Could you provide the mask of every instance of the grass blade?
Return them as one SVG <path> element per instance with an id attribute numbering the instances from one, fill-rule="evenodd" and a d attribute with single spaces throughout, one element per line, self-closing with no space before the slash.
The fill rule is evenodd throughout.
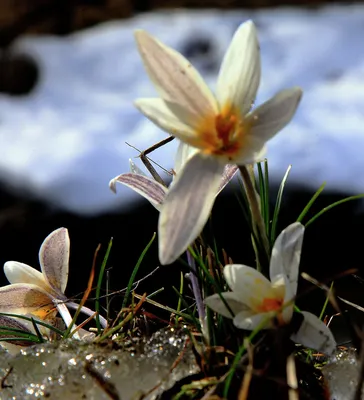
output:
<path id="1" fill-rule="evenodd" d="M 113 238 L 111 238 L 108 245 L 99 273 L 95 297 L 95 310 L 97 314 L 96 315 L 96 324 L 98 335 L 102 334 L 101 333 L 101 327 L 99 315 L 100 311 L 100 295 L 101 287 L 105 270 L 106 266 L 110 253 L 113 241 Z"/>
<path id="2" fill-rule="evenodd" d="M 326 185 L 326 182 L 323 182 L 323 183 L 312 197 L 301 213 L 297 219 L 297 222 L 302 222 L 302 220 L 308 212 L 315 201 L 324 189 Z"/>
<path id="3" fill-rule="evenodd" d="M 273 216 L 270 239 L 271 245 L 272 246 L 276 238 L 276 232 L 278 220 L 279 215 L 281 206 L 282 198 L 285 186 L 287 180 L 292 166 L 290 165 L 289 165 L 283 178 L 280 185 L 278 192 L 274 211 Z"/>
<path id="4" fill-rule="evenodd" d="M 122 308 L 126 308 L 127 301 L 131 291 L 131 289 L 135 280 L 136 275 L 143 260 L 147 252 L 154 241 L 155 237 L 156 237 L 156 233 L 154 233 L 152 237 L 152 238 L 144 249 L 139 258 L 133 270 L 130 278 L 128 284 L 126 292 L 124 299 L 123 298 Z"/>
<path id="5" fill-rule="evenodd" d="M 360 195 L 351 196 L 333 203 L 330 205 L 324 208 L 308 221 L 305 225 L 305 227 L 309 226 L 309 225 L 326 212 L 337 206 L 353 200 L 358 200 L 356 199 L 364 198 L 364 194 L 360 194 Z"/>

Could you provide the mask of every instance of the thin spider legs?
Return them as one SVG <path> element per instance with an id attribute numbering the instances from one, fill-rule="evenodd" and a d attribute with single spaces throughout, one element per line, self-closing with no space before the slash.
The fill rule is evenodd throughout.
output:
<path id="1" fill-rule="evenodd" d="M 164 139 L 145 150 L 140 152 L 140 156 L 141 160 L 152 176 L 155 180 L 166 187 L 168 186 L 166 184 L 155 169 L 147 156 L 147 155 L 151 153 L 155 150 L 167 144 L 172 141 L 175 137 L 174 136 L 170 136 L 165 139 Z"/>

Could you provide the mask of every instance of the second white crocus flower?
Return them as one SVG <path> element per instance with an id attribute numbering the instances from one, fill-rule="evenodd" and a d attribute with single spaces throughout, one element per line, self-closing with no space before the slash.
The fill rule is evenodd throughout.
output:
<path id="1" fill-rule="evenodd" d="M 272 319 L 276 318 L 280 324 L 288 324 L 292 317 L 294 309 L 294 299 L 296 295 L 299 273 L 299 267 L 304 230 L 303 224 L 293 223 L 280 233 L 274 245 L 272 252 L 270 264 L 270 281 L 263 275 L 255 269 L 247 266 L 234 264 L 225 266 L 224 271 L 224 276 L 228 285 L 232 291 L 221 293 L 231 310 L 226 307 L 219 294 L 206 297 L 205 302 L 210 308 L 228 318 L 232 318 L 235 326 L 242 329 L 253 330 L 265 322 L 264 328 L 269 328 L 273 326 Z M 327 354 L 333 353 L 336 347 L 336 342 L 329 328 L 317 317 L 311 313 L 302 310 L 303 322 L 297 332 L 290 337 L 293 341 Z"/>
<path id="2" fill-rule="evenodd" d="M 9 261 L 4 264 L 4 272 L 10 284 L 0 288 L 0 312 L 18 314 L 34 317 L 52 324 L 58 310 L 67 327 L 73 321 L 67 306 L 74 309 L 78 308 L 78 304 L 68 300 L 64 292 L 67 286 L 69 266 L 69 257 L 70 243 L 67 228 L 59 228 L 48 235 L 41 246 L 39 253 L 39 260 L 41 272 L 25 264 L 15 261 Z M 82 307 L 81 311 L 89 316 L 95 313 L 86 307 Z M 108 324 L 104 318 L 100 316 L 100 322 L 104 327 Z"/>
<path id="3" fill-rule="evenodd" d="M 165 199 L 159 220 L 159 257 L 162 264 L 168 264 L 176 260 L 196 238 L 200 233 L 208 219 L 221 181 L 221 176 L 226 164 L 243 165 L 261 160 L 265 153 L 265 143 L 270 139 L 290 121 L 295 112 L 303 92 L 297 87 L 281 91 L 271 99 L 254 110 L 250 111 L 258 90 L 261 71 L 259 45 L 254 24 L 250 20 L 240 26 L 235 34 L 223 60 L 217 82 L 215 97 L 198 72 L 182 55 L 162 43 L 144 31 L 137 31 L 135 35 L 140 53 L 147 71 L 161 98 L 147 98 L 135 100 L 135 105 L 140 111 L 162 129 L 175 136 L 185 143 L 197 149 L 194 155 L 190 157 L 174 181 Z"/>

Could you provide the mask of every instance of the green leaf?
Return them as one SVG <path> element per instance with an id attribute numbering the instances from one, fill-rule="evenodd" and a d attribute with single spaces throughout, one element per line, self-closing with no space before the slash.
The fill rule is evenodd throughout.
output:
<path id="1" fill-rule="evenodd" d="M 308 221 L 305 225 L 305 227 L 309 226 L 309 225 L 326 212 L 337 206 L 353 200 L 358 200 L 356 199 L 364 198 L 364 194 L 360 194 L 360 195 L 351 196 L 338 201 L 333 203 L 330 205 L 324 208 Z"/>
<path id="2" fill-rule="evenodd" d="M 302 220 L 308 212 L 315 201 L 324 189 L 326 185 L 326 182 L 323 182 L 323 183 L 312 197 L 301 213 L 297 219 L 297 222 L 302 222 Z"/>
<path id="3" fill-rule="evenodd" d="M 133 270 L 130 278 L 128 284 L 125 296 L 122 304 L 122 308 L 125 308 L 135 279 L 136 275 L 143 260 L 145 256 L 152 244 L 156 236 L 155 232 L 152 237 L 152 238 L 144 249 L 139 258 Z"/>
<path id="4" fill-rule="evenodd" d="M 278 220 L 279 215 L 281 206 L 282 198 L 285 186 L 292 166 L 290 165 L 289 165 L 283 178 L 280 185 L 278 192 L 274 211 L 273 216 L 270 239 L 271 245 L 272 247 L 274 243 L 276 238 L 276 232 Z"/>
<path id="5" fill-rule="evenodd" d="M 99 336 L 101 333 L 101 327 L 99 315 L 100 311 L 100 295 L 103 278 L 106 266 L 110 253 L 113 241 L 113 238 L 111 238 L 108 245 L 99 273 L 98 279 L 95 296 L 95 311 L 97 312 L 96 317 L 96 325 Z"/>

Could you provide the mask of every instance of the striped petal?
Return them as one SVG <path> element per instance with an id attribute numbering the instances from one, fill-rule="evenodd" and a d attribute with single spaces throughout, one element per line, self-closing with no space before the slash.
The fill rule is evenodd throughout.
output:
<path id="1" fill-rule="evenodd" d="M 187 117 L 183 114 L 184 110 L 176 106 L 176 110 L 180 110 L 180 113 L 174 114 L 168 106 L 165 101 L 159 98 L 140 98 L 134 101 L 134 103 L 138 110 L 142 113 L 156 125 L 164 131 L 173 135 L 176 133 L 183 138 L 190 138 L 194 136 L 194 129 Z"/>
<path id="2" fill-rule="evenodd" d="M 10 317 L 4 315 L 0 315 L 0 345 L 5 348 L 11 353 L 17 353 L 21 347 L 26 347 L 35 343 L 29 340 L 22 340 L 15 332 L 7 331 L 7 328 L 12 329 L 17 329 L 29 334 L 30 335 L 35 335 L 34 329 L 31 327 L 31 323 L 26 320 L 18 319 Z M 13 340 L 9 341 L 3 341 L 4 338 L 12 338 Z M 17 340 L 14 339 L 20 338 Z"/>
<path id="3" fill-rule="evenodd" d="M 240 111 L 243 116 L 250 110 L 255 99 L 260 81 L 261 70 L 259 45 L 257 37 L 256 29 L 252 21 L 248 21 L 240 25 L 235 33 L 223 60 L 220 71 L 217 84 L 217 97 L 221 111 L 230 106 Z"/>
<path id="4" fill-rule="evenodd" d="M 289 89 L 282 90 L 272 98 L 255 109 L 247 118 L 247 124 L 252 126 L 250 133 L 255 138 L 265 142 L 269 140 L 273 137 L 289 123 L 293 117 L 296 111 L 302 96 L 302 90 L 297 87 Z"/>
<path id="5" fill-rule="evenodd" d="M 143 176 L 147 176 L 146 175 L 132 160 L 133 159 L 129 159 L 129 164 L 130 172 L 134 174 L 138 174 Z M 112 189 L 114 192 L 116 191 Z"/>
<path id="6" fill-rule="evenodd" d="M 235 165 L 226 165 L 224 170 L 223 173 L 219 189 L 217 194 L 219 194 L 233 178 L 237 172 L 238 171 L 238 167 Z"/>
<path id="7" fill-rule="evenodd" d="M 203 115 L 211 115 L 216 113 L 217 109 L 215 98 L 201 76 L 188 60 L 183 57 L 180 53 L 165 45 L 155 38 L 142 30 L 135 31 L 135 36 L 140 54 L 142 58 L 147 72 L 161 97 L 165 100 L 174 102 L 178 104 L 190 114 L 199 117 Z"/>
<path id="8" fill-rule="evenodd" d="M 177 175 L 179 172 L 190 157 L 198 151 L 197 149 L 181 141 L 180 142 L 178 146 L 175 158 L 174 169 L 174 170 Z"/>
<path id="9" fill-rule="evenodd" d="M 160 261 L 163 265 L 171 263 L 177 259 L 197 237 L 201 232 L 209 217 L 221 180 L 221 176 L 224 166 L 214 159 L 198 153 L 189 159 L 172 184 L 168 192 L 160 214 L 158 229 L 159 235 L 159 257 Z"/>
<path id="10" fill-rule="evenodd" d="M 116 177 L 110 181 L 109 185 L 112 190 L 116 193 L 116 183 L 120 183 L 132 189 L 136 192 L 146 198 L 159 212 L 163 203 L 168 189 L 159 183 L 152 179 L 146 176 L 132 173 L 125 173 Z"/>
<path id="11" fill-rule="evenodd" d="M 37 316 L 43 320 L 54 316 L 55 308 L 52 299 L 46 291 L 35 285 L 29 284 L 12 284 L 0 288 L 0 312 L 13 313 L 22 315 L 31 314 Z"/>
<path id="12" fill-rule="evenodd" d="M 66 299 L 63 295 L 67 285 L 69 265 L 69 255 L 70 243 L 67 228 L 59 228 L 51 233 L 44 241 L 40 249 L 39 258 L 41 269 L 46 280 L 53 290 L 59 293 L 59 299 Z"/>

